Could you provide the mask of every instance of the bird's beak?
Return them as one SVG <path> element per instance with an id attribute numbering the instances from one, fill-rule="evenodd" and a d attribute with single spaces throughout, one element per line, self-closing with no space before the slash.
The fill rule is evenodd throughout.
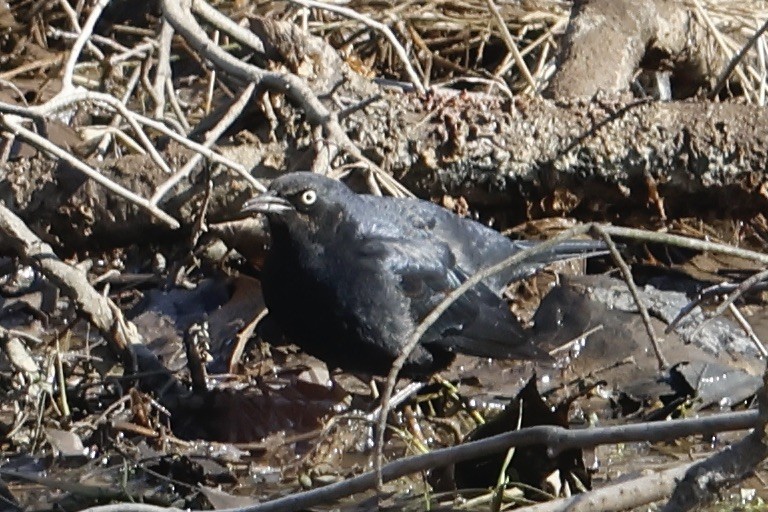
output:
<path id="1" fill-rule="evenodd" d="M 266 214 L 281 214 L 294 209 L 290 202 L 269 192 L 266 192 L 245 202 L 240 212 L 256 212 Z"/>

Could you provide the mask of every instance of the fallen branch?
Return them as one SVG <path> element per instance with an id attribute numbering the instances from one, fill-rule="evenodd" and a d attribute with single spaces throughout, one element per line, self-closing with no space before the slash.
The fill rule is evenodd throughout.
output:
<path id="1" fill-rule="evenodd" d="M 50 245 L 39 239 L 24 223 L 21 219 L 3 205 L 0 205 L 0 232 L 3 244 L 11 247 L 24 262 L 35 265 L 47 279 L 59 288 L 61 292 L 72 300 L 77 309 L 99 332 L 107 341 L 115 354 L 119 355 L 127 371 L 135 370 L 131 346 L 144 343 L 134 324 L 124 318 L 118 306 L 94 289 L 83 271 L 60 260 L 56 255 Z"/>
<path id="2" fill-rule="evenodd" d="M 516 509 L 516 512 L 607 512 L 630 509 L 664 499 L 672 493 L 677 482 L 693 464 L 689 463 L 633 479 L 623 481 L 584 493 L 561 499 L 557 499 L 531 506 Z"/>
<path id="3" fill-rule="evenodd" d="M 550 447 L 550 457 L 569 448 L 582 448 L 614 443 L 643 441 L 648 442 L 664 441 L 697 434 L 709 435 L 718 432 L 748 429 L 759 424 L 757 410 L 743 412 L 720 414 L 709 417 L 577 430 L 571 430 L 554 426 L 536 426 L 434 451 L 426 454 L 404 458 L 383 466 L 381 472 L 384 482 L 389 481 L 414 473 L 505 451 L 511 447 L 544 444 Z M 268 502 L 251 506 L 226 509 L 220 512 L 292 512 L 328 503 L 377 486 L 377 472 L 371 471 L 358 476 L 323 487 L 290 495 Z M 114 505 L 88 508 L 83 512 L 109 512 L 121 510 Z M 135 509 L 153 512 L 158 509 Z"/>
<path id="4" fill-rule="evenodd" d="M 676 512 L 688 510 L 699 509 L 704 502 L 709 501 L 723 488 L 739 482 L 756 469 L 768 456 L 768 443 L 766 439 L 766 426 L 768 422 L 768 366 L 763 374 L 763 385 L 757 395 L 759 407 L 758 425 L 747 437 L 689 468 L 684 478 L 677 486 L 672 496 L 664 508 L 662 512 Z"/>

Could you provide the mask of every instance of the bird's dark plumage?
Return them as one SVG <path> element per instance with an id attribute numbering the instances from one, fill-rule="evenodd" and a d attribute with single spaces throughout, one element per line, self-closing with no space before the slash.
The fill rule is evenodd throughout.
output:
<path id="1" fill-rule="evenodd" d="M 527 242 L 514 242 L 495 231 L 471 220 L 464 219 L 428 201 L 354 194 L 344 183 L 312 173 L 288 173 L 272 181 L 268 192 L 247 202 L 243 210 L 266 213 L 271 233 L 271 244 L 262 273 L 262 288 L 269 313 L 289 339 L 330 366 L 364 373 L 385 374 L 421 320 L 451 292 L 472 274 L 531 245 Z M 531 344 L 524 330 L 499 295 L 508 282 L 530 276 L 545 264 L 599 250 L 600 245 L 591 241 L 572 241 L 476 285 L 451 305 L 424 335 L 406 363 L 400 375 L 423 378 L 450 365 L 456 351 L 480 357 L 530 359 L 548 357 Z"/>

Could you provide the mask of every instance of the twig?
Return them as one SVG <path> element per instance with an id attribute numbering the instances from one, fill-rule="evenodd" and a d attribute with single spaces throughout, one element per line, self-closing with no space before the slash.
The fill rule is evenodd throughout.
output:
<path id="1" fill-rule="evenodd" d="M 75 90 L 71 89 L 67 91 L 63 90 L 47 102 L 41 105 L 30 107 L 31 111 L 45 115 L 53 111 L 58 111 L 66 105 L 79 101 L 89 101 L 104 104 L 118 112 L 123 116 L 153 160 L 167 174 L 173 173 L 139 124 L 140 116 L 131 112 L 121 101 L 109 94 L 86 90 Z"/>
<path id="2" fill-rule="evenodd" d="M 719 75 L 716 83 L 709 95 L 709 99 L 713 99 L 717 97 L 719 93 L 737 66 L 741 62 L 748 52 L 755 44 L 766 30 L 768 30 L 768 19 L 763 24 L 731 59 L 728 64 Z"/>
<path id="3" fill-rule="evenodd" d="M 84 273 L 77 268 L 62 262 L 55 254 L 51 246 L 41 240 L 12 212 L 0 204 L 0 233 L 3 239 L 17 254 L 25 262 L 35 264 L 45 276 L 49 280 L 65 295 L 71 299 L 79 312 L 94 326 L 109 343 L 114 352 L 120 356 L 125 367 L 133 371 L 133 360 L 130 346 L 144 343 L 134 324 L 124 318 L 120 310 L 109 298 L 105 297 L 92 287 Z"/>
<path id="4" fill-rule="evenodd" d="M 258 181 L 250 175 L 244 166 L 225 157 L 213 151 L 209 148 L 193 141 L 175 131 L 170 129 L 163 123 L 126 109 L 114 98 L 106 94 L 82 90 L 67 96 L 57 97 L 55 102 L 51 100 L 42 105 L 30 107 L 30 111 L 37 116 L 47 116 L 74 103 L 86 101 L 102 102 L 118 111 L 123 115 L 151 128 L 156 130 L 194 151 L 200 153 L 212 162 L 218 163 L 234 170 L 253 185 L 257 186 Z M 7 108 L 5 104 L 0 103 L 0 107 Z"/>
<path id="5" fill-rule="evenodd" d="M 766 424 L 768 424 L 768 366 L 763 373 L 763 385 L 757 394 L 758 410 L 758 423 L 750 434 L 727 448 L 692 466 L 686 473 L 685 477 L 677 486 L 672 496 L 664 508 L 662 512 L 675 512 L 695 509 L 699 510 L 702 502 L 708 500 L 723 487 L 739 482 L 752 472 L 768 455 L 768 443 L 766 443 Z"/>
<path id="6" fill-rule="evenodd" d="M 155 107 L 154 118 L 162 119 L 165 107 L 165 85 L 166 79 L 171 77 L 170 58 L 172 41 L 174 33 L 174 29 L 167 20 L 163 20 L 159 38 L 159 48 L 156 67 L 156 72 L 155 79 L 153 84 L 154 98 L 156 102 Z"/>
<path id="7" fill-rule="evenodd" d="M 220 120 L 215 127 L 208 132 L 205 139 L 204 146 L 208 147 L 217 141 L 222 134 L 226 131 L 242 112 L 250 100 L 256 85 L 251 82 L 243 91 L 237 100 Z M 168 192 L 172 188 L 181 180 L 190 174 L 192 170 L 196 167 L 202 158 L 201 153 L 195 153 L 185 165 L 170 178 L 158 187 L 156 192 L 149 200 L 150 204 L 157 205 L 160 201 Z M 267 189 L 259 182 L 255 180 L 251 183 L 259 190 L 263 192 Z"/>
<path id="8" fill-rule="evenodd" d="M 209 115 L 211 110 L 217 79 L 217 72 L 215 68 L 212 68 L 209 74 L 208 81 L 208 87 L 206 93 L 206 97 L 204 105 L 204 111 L 205 115 Z M 219 30 L 215 30 L 213 37 L 214 44 L 219 45 L 221 33 Z"/>
<path id="9" fill-rule="evenodd" d="M 768 278 L 768 269 L 754 274 L 739 284 L 731 294 L 709 315 L 697 326 L 692 335 L 696 335 L 710 320 L 721 315 L 742 295 L 754 285 L 767 278 Z"/>
<path id="10" fill-rule="evenodd" d="M 141 66 L 136 66 L 127 83 L 126 90 L 121 99 L 121 102 L 126 106 L 140 78 L 141 70 Z M 99 154 L 105 154 L 109 146 L 110 136 L 109 138 L 109 133 L 105 133 L 97 148 Z M 109 126 L 116 129 L 120 123 L 120 118 L 119 114 L 115 114 L 112 119 Z"/>
<path id="11" fill-rule="evenodd" d="M 721 34 L 705 9 L 704 9 L 699 0 L 692 0 L 693 4 L 696 8 L 693 12 L 698 16 L 709 29 L 718 45 L 720 46 L 722 51 L 727 55 L 731 50 Z M 748 93 L 747 85 L 749 81 L 746 76 L 740 68 L 735 67 L 735 71 L 739 76 L 743 84 L 744 98 L 747 103 L 751 103 L 752 101 Z"/>
<path id="12" fill-rule="evenodd" d="M 703 418 L 695 418 L 617 426 L 572 430 L 557 426 L 535 426 L 433 451 L 426 454 L 406 457 L 386 465 L 382 468 L 382 479 L 389 481 L 414 473 L 503 452 L 513 446 L 548 445 L 551 457 L 568 449 L 592 447 L 607 444 L 644 441 L 657 442 L 698 434 L 710 435 L 717 432 L 751 429 L 759 424 L 758 411 L 752 410 L 743 412 L 719 414 Z M 367 490 L 376 485 L 377 476 L 374 470 L 355 477 L 309 491 L 297 493 L 256 505 L 227 509 L 219 512 L 292 512 L 309 508 Z M 93 507 L 82 512 L 107 512 L 124 509 Z"/>
<path id="13" fill-rule="evenodd" d="M 109 60 L 110 65 L 115 66 L 133 57 L 137 57 L 139 59 L 143 59 L 147 58 L 149 52 L 159 44 L 155 40 L 150 40 L 139 44 L 132 48 L 127 49 L 118 54 L 113 55 Z"/>
<path id="14" fill-rule="evenodd" d="M 12 367 L 26 374 L 30 382 L 36 382 L 39 378 L 40 370 L 32 355 L 15 331 L 10 330 L 0 327 L 0 348 L 5 354 Z"/>
<path id="15" fill-rule="evenodd" d="M 57 54 L 57 55 L 44 59 L 32 61 L 0 74 L 0 79 L 12 79 L 18 75 L 55 65 L 58 66 L 64 59 L 62 54 Z"/>
<path id="16" fill-rule="evenodd" d="M 97 0 L 94 5 L 78 37 L 72 47 L 69 58 L 66 63 L 62 75 L 62 88 L 59 94 L 67 92 L 74 87 L 73 80 L 75 66 L 84 46 L 88 41 L 99 18 L 104 9 L 110 0 Z"/>
<path id="17" fill-rule="evenodd" d="M 692 300 L 681 309 L 673 320 L 672 320 L 664 331 L 668 333 L 675 329 L 682 319 L 691 313 L 695 309 L 708 299 L 715 297 L 727 292 L 732 292 L 739 289 L 742 284 L 726 283 L 721 283 L 707 287 L 700 291 L 695 299 Z M 764 289 L 768 287 L 768 283 L 754 283 L 749 286 L 753 289 L 758 290 Z"/>
<path id="18" fill-rule="evenodd" d="M 406 73 L 417 92 L 422 95 L 427 91 L 424 85 L 410 62 L 406 51 L 388 26 L 354 10 L 346 7 L 313 0 L 290 0 L 294 3 L 310 8 L 316 8 L 330 11 L 355 20 L 382 33 L 392 46 L 401 63 L 405 68 Z"/>
<path id="19" fill-rule="evenodd" d="M 536 83 L 529 70 L 502 16 L 498 8 L 495 4 L 493 0 L 485 0 L 493 17 L 497 27 L 508 49 L 512 54 L 516 64 L 523 78 L 527 82 L 533 93 L 537 91 Z"/>
<path id="20" fill-rule="evenodd" d="M 600 225 L 595 225 L 594 229 L 604 240 L 615 263 L 619 268 L 639 311 L 657 359 L 658 366 L 660 371 L 664 370 L 668 367 L 668 363 L 662 353 L 660 347 L 660 342 L 651 323 L 651 319 L 647 309 L 641 299 L 633 278 L 631 271 L 619 252 L 615 244 L 609 234 Z"/>
<path id="21" fill-rule="evenodd" d="M 640 229 L 606 225 L 599 225 L 603 230 L 613 236 L 625 237 L 636 240 L 666 244 L 698 251 L 709 251 L 715 253 L 729 255 L 751 260 L 768 266 L 768 254 L 758 252 L 739 248 L 728 245 L 684 236 L 665 233 L 661 233 Z"/>
<path id="22" fill-rule="evenodd" d="M 199 15 L 216 28 L 228 34 L 237 41 L 261 54 L 265 52 L 263 43 L 253 32 L 242 27 L 203 0 L 198 0 L 192 4 L 193 12 Z"/>
<path id="23" fill-rule="evenodd" d="M 763 358 L 768 358 L 768 350 L 759 338 L 747 320 L 735 305 L 731 304 L 729 307 L 731 313 L 750 339 L 751 339 L 755 347 Z"/>
<path id="24" fill-rule="evenodd" d="M 663 499 L 672 493 L 676 484 L 694 463 L 687 463 L 682 465 L 629 480 L 625 480 L 593 490 L 589 492 L 530 506 L 514 509 L 518 512 L 609 512 L 631 509 Z"/>
<path id="25" fill-rule="evenodd" d="M 34 146 L 53 155 L 58 158 L 64 160 L 87 176 L 117 195 L 135 204 L 163 222 L 173 229 L 179 228 L 180 224 L 172 217 L 152 204 L 146 199 L 107 178 L 97 171 L 81 161 L 70 153 L 60 148 L 45 138 L 24 127 L 9 115 L 0 115 L 0 123 L 16 136 L 19 136 Z"/>
<path id="26" fill-rule="evenodd" d="M 196 20 L 189 14 L 190 10 L 198 11 L 206 8 L 206 4 L 201 0 L 161 0 L 165 18 L 173 25 L 175 30 L 195 49 L 227 73 L 281 92 L 301 105 L 309 123 L 322 126 L 332 141 L 365 166 L 374 170 L 390 193 L 412 195 L 409 191 L 361 153 L 359 149 L 350 139 L 339 123 L 337 114 L 327 109 L 303 79 L 293 74 L 266 71 L 253 65 L 243 62 L 212 43 Z"/>
<path id="27" fill-rule="evenodd" d="M 191 131 L 191 127 L 179 103 L 173 84 L 171 77 L 170 76 L 166 78 L 165 87 L 171 107 L 178 121 L 182 127 L 184 136 Z"/>
<path id="28" fill-rule="evenodd" d="M 589 224 L 573 228 L 552 239 L 527 249 L 505 260 L 474 275 L 448 295 L 422 322 L 416 330 L 398 358 L 394 361 L 382 398 L 382 409 L 378 424 L 375 467 L 380 470 L 382 458 L 383 433 L 387 412 L 386 407 L 397 379 L 397 375 L 408 356 L 414 348 L 423 334 L 460 295 L 483 279 L 507 267 L 518 263 L 525 258 L 548 248 L 570 237 L 586 233 L 597 225 L 604 232 L 611 235 L 652 242 L 665 243 L 695 250 L 708 251 L 740 257 L 768 265 L 768 255 L 717 243 L 676 235 L 658 233 L 634 228 L 629 228 L 606 225 Z"/>

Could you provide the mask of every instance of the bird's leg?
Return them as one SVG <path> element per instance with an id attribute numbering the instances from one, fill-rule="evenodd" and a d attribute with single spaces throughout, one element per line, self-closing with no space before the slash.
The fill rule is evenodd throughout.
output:
<path id="1" fill-rule="evenodd" d="M 478 425 L 484 424 L 485 420 L 479 412 L 475 408 L 471 406 L 469 402 L 451 382 L 438 375 L 433 378 L 444 387 L 452 398 L 462 405 L 462 406 Z"/>
<path id="2" fill-rule="evenodd" d="M 389 402 L 389 411 L 394 410 L 423 387 L 426 383 L 415 381 L 411 382 L 401 389 L 394 393 Z M 375 410 L 366 417 L 372 421 L 376 421 L 381 412 L 381 405 L 378 405 Z"/>
<path id="3" fill-rule="evenodd" d="M 369 425 L 369 434 L 368 438 L 370 441 L 369 448 L 373 448 L 374 444 L 373 440 L 377 438 L 376 431 L 376 427 L 380 414 L 394 410 L 411 396 L 424 386 L 424 382 L 411 382 L 403 388 L 398 391 L 391 397 L 387 411 L 383 411 L 380 403 L 372 412 L 365 415 L 365 420 Z"/>

